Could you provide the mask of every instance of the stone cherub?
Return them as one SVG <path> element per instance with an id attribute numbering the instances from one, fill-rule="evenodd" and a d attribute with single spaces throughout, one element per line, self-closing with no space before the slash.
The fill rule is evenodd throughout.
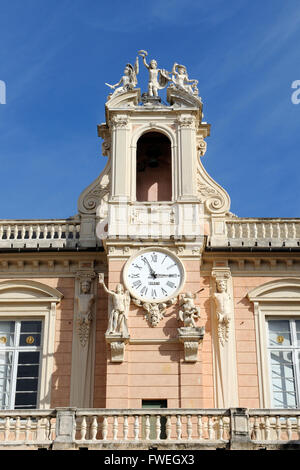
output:
<path id="1" fill-rule="evenodd" d="M 130 295 L 128 290 L 124 290 L 123 284 L 118 283 L 115 291 L 109 290 L 105 285 L 103 277 L 99 276 L 99 281 L 103 286 L 104 290 L 110 295 L 112 302 L 112 308 L 109 314 L 108 323 L 108 327 L 106 333 L 108 335 L 113 334 L 117 334 L 123 337 L 129 337 L 128 324 L 128 314 L 130 303 Z"/>
<path id="2" fill-rule="evenodd" d="M 226 277 L 221 279 L 216 279 L 216 291 L 214 294 L 214 299 L 216 307 L 216 314 L 218 322 L 218 333 L 219 339 L 222 345 L 228 340 L 229 328 L 230 321 L 231 317 L 231 297 L 228 291 Z"/>
<path id="3" fill-rule="evenodd" d="M 136 60 L 134 65 L 127 63 L 124 70 L 123 75 L 119 81 L 119 82 L 113 85 L 106 83 L 105 84 L 115 91 L 112 93 L 111 98 L 117 95 L 117 94 L 126 92 L 136 87 L 137 83 L 137 76 L 139 72 L 139 66 L 138 57 L 136 57 Z"/>
<path id="4" fill-rule="evenodd" d="M 90 324 L 92 320 L 92 309 L 95 299 L 95 295 L 91 291 L 91 281 L 88 279 L 83 279 L 80 283 L 80 292 L 76 298 L 78 311 L 77 316 L 77 323 L 79 336 L 82 346 L 85 346 L 88 340 Z"/>
<path id="5" fill-rule="evenodd" d="M 198 80 L 190 79 L 189 78 L 187 72 L 186 66 L 175 63 L 174 62 L 173 68 L 171 73 L 172 75 L 172 81 L 176 88 L 182 90 L 191 94 L 198 94 L 197 83 L 198 85 Z"/>
<path id="6" fill-rule="evenodd" d="M 183 323 L 185 328 L 196 328 L 195 320 L 200 317 L 200 311 L 199 307 L 196 307 L 194 303 L 195 295 L 191 292 L 187 292 L 179 296 L 179 303 L 180 309 L 178 313 L 178 317 Z"/>
<path id="7" fill-rule="evenodd" d="M 158 97 L 158 89 L 163 89 L 168 83 L 171 79 L 168 72 L 164 69 L 157 68 L 157 61 L 153 58 L 148 65 L 146 58 L 149 52 L 141 50 L 137 53 L 142 57 L 145 67 L 149 70 L 148 91 L 148 96 L 153 97 Z"/>

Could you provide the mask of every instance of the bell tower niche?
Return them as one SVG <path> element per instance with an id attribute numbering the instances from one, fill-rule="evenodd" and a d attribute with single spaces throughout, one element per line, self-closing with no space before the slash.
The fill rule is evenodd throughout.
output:
<path id="1" fill-rule="evenodd" d="M 171 143 L 168 137 L 161 133 L 155 132 L 147 132 L 139 138 L 137 143 L 136 164 L 136 200 L 140 202 L 145 202 L 172 201 L 172 173 L 171 150 Z"/>

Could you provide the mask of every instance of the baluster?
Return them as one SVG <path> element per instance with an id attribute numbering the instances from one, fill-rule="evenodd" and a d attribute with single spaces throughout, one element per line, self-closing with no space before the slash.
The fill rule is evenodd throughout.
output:
<path id="1" fill-rule="evenodd" d="M 261 224 L 262 230 L 262 238 L 265 238 L 266 236 L 266 228 L 264 223 Z"/>
<path id="2" fill-rule="evenodd" d="M 10 428 L 10 417 L 5 417 L 5 428 L 4 426 L 5 431 L 4 436 L 4 440 L 7 441 L 9 440 Z"/>
<path id="3" fill-rule="evenodd" d="M 16 441 L 19 440 L 20 434 L 20 426 L 21 428 L 20 417 L 18 416 L 16 417 L 15 428 L 15 439 Z"/>
<path id="4" fill-rule="evenodd" d="M 176 427 L 177 439 L 177 440 L 181 440 L 182 430 L 181 416 L 179 415 L 177 415 Z"/>
<path id="5" fill-rule="evenodd" d="M 28 239 L 32 239 L 33 235 L 33 227 L 31 224 L 28 229 Z"/>
<path id="6" fill-rule="evenodd" d="M 284 238 L 288 239 L 289 238 L 288 227 L 287 223 L 284 223 Z"/>
<path id="7" fill-rule="evenodd" d="M 202 440 L 203 438 L 203 431 L 202 416 L 200 415 L 198 415 L 197 425 L 197 429 L 198 435 L 199 440 Z"/>
<path id="8" fill-rule="evenodd" d="M 250 225 L 248 222 L 246 225 L 246 234 L 247 238 L 250 238 Z"/>
<path id="9" fill-rule="evenodd" d="M 187 415 L 187 439 L 190 440 L 192 439 L 192 426 L 191 415 Z"/>
<path id="10" fill-rule="evenodd" d="M 58 225 L 58 230 L 57 228 L 58 234 L 58 239 L 61 239 L 62 237 L 62 225 Z"/>
<path id="11" fill-rule="evenodd" d="M 269 416 L 266 416 L 265 419 L 265 440 L 270 440 L 270 421 Z"/>
<path id="12" fill-rule="evenodd" d="M 66 224 L 65 227 L 65 235 L 66 241 L 69 237 L 69 224 Z"/>
<path id="13" fill-rule="evenodd" d="M 2 224 L 0 227 L 0 238 L 2 241 L 3 238 L 4 228 Z"/>
<path id="14" fill-rule="evenodd" d="M 171 416 L 169 415 L 167 416 L 166 429 L 166 438 L 167 440 L 171 440 Z"/>
<path id="15" fill-rule="evenodd" d="M 220 417 L 219 420 L 219 439 L 222 440 L 223 440 L 224 436 L 224 424 L 223 417 Z"/>
<path id="16" fill-rule="evenodd" d="M 300 440 L 300 416 L 298 416 L 297 419 L 297 428 L 298 440 Z"/>
<path id="17" fill-rule="evenodd" d="M 118 428 L 118 416 L 114 416 L 113 421 L 113 440 L 117 440 Z"/>
<path id="18" fill-rule="evenodd" d="M 231 225 L 232 229 L 232 238 L 235 239 L 236 237 L 236 229 L 235 231 L 236 225 L 234 223 Z"/>
<path id="19" fill-rule="evenodd" d="M 91 429 L 91 438 L 92 440 L 96 440 L 97 433 L 98 429 L 98 425 L 97 416 L 93 416 L 92 420 Z"/>
<path id="20" fill-rule="evenodd" d="M 37 225 L 36 228 L 36 239 L 39 239 L 40 237 L 41 230 L 40 225 Z"/>
<path id="21" fill-rule="evenodd" d="M 21 234 L 21 239 L 23 240 L 25 239 L 26 229 L 25 225 L 22 225 Z"/>
<path id="22" fill-rule="evenodd" d="M 31 419 L 29 416 L 26 421 L 25 430 L 25 440 L 28 441 L 29 439 L 31 428 Z"/>
<path id="23" fill-rule="evenodd" d="M 213 421 L 211 416 L 209 416 L 208 419 L 208 434 L 209 440 L 213 440 L 214 436 L 213 429 Z"/>
<path id="24" fill-rule="evenodd" d="M 254 417 L 253 432 L 253 440 L 259 440 L 259 427 L 258 416 L 256 416 Z"/>
<path id="25" fill-rule="evenodd" d="M 87 423 L 86 418 L 84 415 L 82 418 L 80 430 L 81 440 L 84 441 L 86 437 L 87 429 Z"/>
<path id="26" fill-rule="evenodd" d="M 272 223 L 272 222 L 269 223 L 270 231 L 270 238 L 273 238 L 274 233 L 273 232 L 274 227 Z"/>
<path id="27" fill-rule="evenodd" d="M 280 417 L 278 416 L 276 416 L 275 428 L 276 432 L 276 439 L 279 440 L 280 440 L 281 434 L 281 426 Z"/>
<path id="28" fill-rule="evenodd" d="M 108 428 L 108 421 L 106 416 L 103 417 L 102 428 L 102 434 L 103 440 L 107 440 Z"/>
<path id="29" fill-rule="evenodd" d="M 139 416 L 136 415 L 134 418 L 134 438 L 135 440 L 139 440 Z"/>
<path id="30" fill-rule="evenodd" d="M 124 420 L 123 429 L 124 434 L 123 436 L 124 440 L 127 440 L 128 438 L 128 432 L 129 428 L 128 423 L 128 416 L 124 416 Z"/>
<path id="31" fill-rule="evenodd" d="M 16 240 L 18 237 L 18 227 L 16 224 L 14 227 L 13 239 Z"/>
<path id="32" fill-rule="evenodd" d="M 150 440 L 150 416 L 148 415 L 146 415 L 145 420 L 145 438 L 146 440 Z"/>
<path id="33" fill-rule="evenodd" d="M 254 238 L 257 239 L 258 235 L 258 229 L 257 224 L 255 221 L 253 224 L 254 234 Z"/>
<path id="34" fill-rule="evenodd" d="M 296 227 L 295 223 L 292 223 L 292 238 L 295 239 L 297 235 L 296 234 Z"/>
<path id="35" fill-rule="evenodd" d="M 243 225 L 241 222 L 239 225 L 239 238 L 243 238 Z"/>
<path id="36" fill-rule="evenodd" d="M 156 440 L 160 440 L 161 432 L 161 419 L 160 415 L 157 415 L 156 418 Z"/>
<path id="37" fill-rule="evenodd" d="M 50 237 L 52 239 L 54 239 L 55 233 L 55 226 L 53 225 L 51 225 L 50 234 L 51 234 Z"/>
<path id="38" fill-rule="evenodd" d="M 11 227 L 9 224 L 7 227 L 7 240 L 10 239 L 11 233 Z"/>
<path id="39" fill-rule="evenodd" d="M 287 432 L 288 440 L 291 440 L 292 438 L 292 424 L 289 416 L 286 421 L 287 427 Z"/>
<path id="40" fill-rule="evenodd" d="M 46 224 L 44 225 L 43 234 L 43 238 L 46 239 L 47 239 L 48 228 Z"/>

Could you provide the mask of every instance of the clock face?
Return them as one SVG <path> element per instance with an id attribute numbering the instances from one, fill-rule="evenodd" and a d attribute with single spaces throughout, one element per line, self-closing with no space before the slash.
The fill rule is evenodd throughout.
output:
<path id="1" fill-rule="evenodd" d="M 124 282 L 127 288 L 133 297 L 140 299 L 146 302 L 161 302 L 169 299 L 177 295 L 183 286 L 185 275 L 184 268 L 181 262 L 177 257 L 167 250 L 161 249 L 150 248 L 140 252 L 132 258 L 129 259 L 124 269 Z"/>

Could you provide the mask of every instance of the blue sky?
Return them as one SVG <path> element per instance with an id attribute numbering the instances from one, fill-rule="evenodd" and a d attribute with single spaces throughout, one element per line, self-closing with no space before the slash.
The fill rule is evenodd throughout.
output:
<path id="1" fill-rule="evenodd" d="M 0 219 L 66 218 L 77 213 L 77 198 L 83 189 L 97 177 L 105 165 L 106 157 L 101 157 L 101 140 L 97 136 L 97 124 L 104 122 L 104 105 L 109 91 L 104 82 L 117 83 L 127 62 L 134 62 L 138 49 L 148 50 L 150 57 L 156 59 L 160 67 L 171 70 L 174 61 L 187 65 L 190 78 L 199 79 L 199 93 L 204 103 L 205 120 L 211 124 L 211 136 L 207 139 L 208 149 L 202 162 L 210 175 L 228 191 L 232 202 L 231 211 L 242 217 L 300 217 L 300 162 L 300 106 L 292 103 L 292 82 L 300 79 L 300 0 L 154 0 L 150 1 L 50 0 L 0 0 L 0 79 L 6 83 L 6 105 L 0 103 Z M 146 71 L 140 62 L 139 86 L 146 92 Z"/>

